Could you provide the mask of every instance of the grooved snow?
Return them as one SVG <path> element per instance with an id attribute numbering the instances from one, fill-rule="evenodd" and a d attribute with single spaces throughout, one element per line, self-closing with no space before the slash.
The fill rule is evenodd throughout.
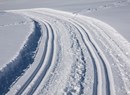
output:
<path id="1" fill-rule="evenodd" d="M 56 10 L 40 8 L 40 9 L 21 10 L 17 11 L 11 11 L 11 12 L 20 14 L 25 15 L 38 22 L 46 26 L 46 31 L 43 30 L 43 36 L 45 31 L 47 34 L 47 44 L 45 44 L 46 48 L 42 48 L 47 52 L 43 52 L 44 57 L 41 56 L 41 58 L 37 64 L 43 63 L 39 69 L 38 69 L 37 73 L 33 72 L 31 78 L 28 79 L 28 84 L 25 80 L 25 84 L 18 89 L 18 93 L 16 90 L 16 95 L 25 94 L 29 95 L 33 94 L 37 95 L 38 94 L 50 95 L 54 93 L 55 94 L 68 94 L 66 95 L 72 94 L 79 95 L 83 94 L 106 95 L 124 95 L 129 93 L 129 80 L 130 76 L 128 74 L 130 72 L 129 68 L 130 66 L 129 61 L 130 63 L 130 46 L 126 40 L 114 29 L 110 26 L 98 20 L 93 18 L 80 15 L 75 15 L 67 12 L 57 11 Z M 126 69 L 127 71 L 128 73 L 126 73 Z M 118 85 L 123 85 L 121 86 Z"/>
<path id="2" fill-rule="evenodd" d="M 68 12 L 56 10 L 48 8 L 37 8 L 29 9 L 11 10 L 1 11 L 0 14 L 0 45 L 1 43 L 0 52 L 1 52 L 0 57 L 1 66 L 0 73 L 0 94 L 15 95 L 79 95 L 130 95 L 130 43 L 115 29 L 111 26 L 104 22 L 95 18 L 89 17 L 80 14 L 88 14 L 93 16 L 97 16 L 93 14 L 111 8 L 118 8 L 124 6 L 129 6 L 129 2 L 124 0 L 119 1 L 121 2 L 115 1 L 98 0 L 96 1 L 91 1 L 91 3 L 96 4 L 95 8 L 84 9 L 73 12 Z M 63 4 L 73 3 L 74 1 L 71 2 L 67 2 Z M 104 6 L 107 1 L 108 3 Z M 100 6 L 101 3 L 103 6 Z M 7 18 L 7 21 L 4 19 Z"/>

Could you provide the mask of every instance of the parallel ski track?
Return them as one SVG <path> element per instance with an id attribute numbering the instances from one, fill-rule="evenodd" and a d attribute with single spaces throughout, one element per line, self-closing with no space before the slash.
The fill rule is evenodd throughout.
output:
<path id="1" fill-rule="evenodd" d="M 84 43 L 89 52 L 93 62 L 94 68 L 94 75 L 95 73 L 94 78 L 94 82 L 93 91 L 93 95 L 98 95 L 96 94 L 101 95 L 102 91 L 102 81 L 101 72 L 101 68 L 99 67 L 100 63 L 99 60 L 96 55 L 93 51 L 91 45 L 90 45 L 91 42 L 96 51 L 98 56 L 101 58 L 102 63 L 104 64 L 104 62 L 102 58 L 100 57 L 102 56 L 99 56 L 98 52 L 96 48 L 93 43 L 91 41 L 88 35 L 87 36 L 90 42 L 90 43 L 89 43 L 87 43 L 87 40 L 86 42 L 82 33 L 82 31 L 85 31 L 86 32 L 82 27 L 78 25 L 77 26 L 74 22 L 70 21 L 66 21 L 70 23 L 71 23 L 76 27 L 79 32 Z M 103 68 L 105 68 L 106 78 L 106 84 L 107 82 L 106 87 L 107 91 L 106 89 L 106 95 L 110 95 L 110 89 L 108 77 L 107 71 L 105 67 Z M 82 30 L 78 28 L 82 28 L 84 30 Z M 98 75 L 95 74 L 99 73 L 98 74 Z M 98 67 L 98 72 L 97 70 Z M 60 17 L 59 19 L 61 19 Z M 64 20 L 63 18 L 62 20 Z"/>
<path id="2" fill-rule="evenodd" d="M 101 36 L 105 39 L 106 42 L 107 40 L 107 43 L 114 43 L 115 45 L 116 46 L 117 46 L 120 51 L 121 51 L 124 56 L 128 57 L 128 56 L 124 51 L 126 50 L 123 48 L 121 48 L 120 44 L 118 44 L 115 40 L 114 41 L 110 35 L 108 35 L 104 29 L 105 28 L 102 29 L 101 25 L 95 24 L 94 25 L 94 21 L 90 26 L 91 26 L 91 28 L 97 29 L 101 31 L 99 31 Z M 109 27 L 105 25 L 104 27 L 108 27 L 109 29 Z M 114 32 L 116 31 L 112 30 L 110 30 Z"/>
<path id="3" fill-rule="evenodd" d="M 105 95 L 110 95 L 110 85 L 108 84 L 110 84 L 108 76 L 108 72 L 104 61 L 102 57 L 102 55 L 101 57 L 96 47 L 91 40 L 89 36 L 82 26 L 81 26 L 76 23 L 74 23 L 75 25 L 78 29 L 82 37 L 83 41 L 87 48 L 88 44 L 91 44 L 91 47 L 89 47 L 89 53 L 90 52 L 92 52 L 92 49 L 90 49 L 91 48 L 96 49 L 94 50 L 95 52 L 95 54 L 91 55 L 97 57 L 97 60 L 100 60 L 98 64 L 96 60 L 96 63 L 95 61 L 96 58 L 91 60 L 94 60 L 95 64 L 100 65 L 104 64 L 103 65 L 103 68 L 101 69 L 105 69 L 101 71 L 103 71 L 104 72 L 105 70 L 105 73 L 104 76 L 102 73 L 102 77 L 105 76 L 105 82 L 106 83 L 102 84 L 106 86 L 105 91 L 106 89 L 105 93 L 106 91 Z M 93 94 L 94 95 L 100 94 L 99 93 L 97 89 L 98 87 L 97 83 L 98 84 L 103 85 L 99 83 L 101 82 L 100 81 L 104 80 L 103 79 L 101 80 L 97 78 L 98 82 L 96 81 L 94 81 Z M 85 41 L 85 35 L 84 37 L 83 31 L 86 33 L 88 40 L 90 43 L 87 43 L 86 39 Z M 96 75 L 93 76 L 96 78 Z M 81 27 L 82 30 L 80 30 Z M 104 89 L 103 87 L 102 89 Z"/>
<path id="4" fill-rule="evenodd" d="M 42 63 L 45 64 L 44 68 L 41 73 L 39 77 L 37 79 L 33 86 L 32 86 L 31 90 L 28 90 L 30 91 L 26 94 L 28 95 L 32 95 L 35 91 L 43 79 L 49 69 L 49 68 L 51 65 L 54 53 L 54 44 L 55 44 L 54 40 L 55 42 L 54 38 L 55 40 L 54 36 L 54 32 L 50 24 L 46 22 L 50 29 L 49 33 L 50 31 L 49 39 L 50 37 L 50 45 L 47 49 L 47 55 L 45 57 L 45 61 Z"/>
<path id="5" fill-rule="evenodd" d="M 71 22 L 68 22 L 72 24 L 71 26 L 75 27 L 78 31 L 81 37 L 81 38 L 87 50 L 88 50 L 88 51 L 92 60 L 93 66 L 94 67 L 94 83 L 93 83 L 93 92 L 92 95 L 97 95 L 97 93 L 100 93 L 100 92 L 98 92 L 98 84 L 100 83 L 98 81 L 101 77 L 99 78 L 99 77 L 101 73 L 100 71 L 100 69 L 98 73 L 97 66 L 99 63 L 98 59 L 96 57 L 95 54 L 93 52 L 90 46 L 90 45 L 88 45 L 88 43 L 86 43 L 85 38 L 83 37 L 82 33 L 81 33 L 83 30 L 80 29 L 81 27 L 77 26 L 75 24 Z M 83 89 L 84 87 L 82 87 L 80 92 L 83 92 L 84 89 Z M 84 58 L 85 56 L 83 56 Z M 84 62 L 86 64 L 86 62 Z M 82 80 L 80 80 L 82 82 Z M 99 73 L 100 72 L 100 74 Z M 78 39 L 77 39 L 78 40 Z M 81 48 L 81 47 L 80 47 Z M 83 51 L 82 51 L 83 52 Z M 85 65 L 84 65 L 85 66 Z M 84 68 L 85 68 L 85 67 Z M 99 69 L 99 68 L 98 68 Z M 99 79 L 98 78 L 99 78 Z"/>
<path id="6" fill-rule="evenodd" d="M 44 24 L 46 28 L 47 32 L 47 38 L 45 42 L 45 47 L 43 53 L 43 54 L 39 63 L 37 67 L 31 76 L 19 90 L 16 94 L 16 95 L 20 95 L 24 92 L 34 79 L 36 76 L 37 75 L 40 77 L 38 77 L 32 87 L 31 85 L 31 89 L 29 89 L 29 91 L 24 93 L 27 95 L 32 95 L 35 91 L 39 85 L 41 81 L 42 81 L 48 70 L 51 64 L 51 62 L 53 57 L 54 49 L 53 51 L 54 47 L 54 35 L 53 30 L 50 24 L 44 21 L 44 22 L 42 21 Z M 40 68 L 42 71 L 40 72 Z M 40 73 L 41 74 L 40 75 L 38 74 Z M 44 64 L 44 68 L 43 66 Z"/>
<path id="7" fill-rule="evenodd" d="M 103 59 L 99 52 L 99 51 L 92 41 L 91 40 L 88 34 L 87 35 L 87 31 L 81 26 L 75 22 L 71 20 L 72 21 L 66 21 L 72 23 L 77 29 L 79 32 L 84 43 L 86 47 L 89 51 L 90 55 L 92 58 L 94 66 L 94 74 L 98 74 L 99 75 L 94 75 L 95 78 L 94 79 L 93 94 L 94 95 L 101 95 L 102 91 L 102 89 L 103 89 L 105 88 L 102 88 L 103 83 L 102 82 L 102 76 L 105 76 L 105 83 L 104 83 L 106 88 L 105 89 L 106 89 L 105 93 L 102 94 L 111 95 L 110 86 L 109 76 L 108 73 L 105 61 L 103 61 L 107 59 Z M 102 71 L 106 74 L 103 75 L 101 73 L 101 67 L 99 67 L 99 65 L 103 65 Z M 87 37 L 90 43 L 87 43 L 89 42 L 85 39 L 84 34 L 85 33 L 87 36 Z M 60 18 L 63 20 L 66 20 L 64 19 Z M 91 49 L 93 48 L 96 50 Z M 54 16 L 53 14 L 52 18 Z M 92 52 L 95 51 L 97 52 Z M 83 34 L 83 30 L 84 32 Z"/>
<path id="8" fill-rule="evenodd" d="M 99 62 L 98 59 L 96 58 L 96 56 L 93 55 L 94 53 L 93 50 L 90 49 L 91 47 L 88 46 L 85 42 L 85 40 L 84 40 L 83 35 L 81 35 L 81 32 L 80 32 L 81 30 L 79 30 L 79 28 L 71 22 L 65 20 L 60 18 L 57 18 L 57 17 L 54 18 L 54 16 L 47 15 L 47 16 L 49 16 L 57 20 L 61 20 L 65 22 L 68 22 L 69 24 L 73 24 L 70 26 L 75 27 L 79 32 L 81 36 L 82 40 L 85 45 L 89 53 L 90 53 L 90 56 L 91 56 L 93 63 L 94 66 L 94 74 L 96 75 L 94 77 L 96 77 L 94 78 L 94 87 L 93 87 L 93 90 L 94 92 L 93 92 L 93 95 L 97 95 L 97 91 L 100 90 L 97 88 L 97 85 L 98 85 L 98 76 L 100 76 L 99 80 L 101 80 L 101 75 L 100 74 L 101 74 L 101 71 L 100 71 L 101 70 L 100 67 L 98 67 L 100 74 L 99 75 L 97 75 L 98 72 L 97 71 L 96 63 L 98 63 L 99 64 Z M 85 93 L 83 92 L 84 88 L 82 84 L 83 80 L 81 79 L 79 83 L 81 83 L 80 85 L 81 85 L 81 88 L 80 88 L 80 93 Z M 83 59 L 83 62 L 84 62 L 83 66 L 85 66 L 86 63 Z M 40 12 L 34 12 L 39 14 L 41 14 Z M 85 72 L 82 73 L 82 75 L 86 75 L 84 74 Z M 46 15 L 46 14 L 42 14 L 42 15 Z M 102 82 L 100 82 L 102 84 Z M 101 93 L 100 91 L 99 93 Z M 73 25 L 73 26 L 72 25 Z M 78 39 L 77 39 L 78 40 Z M 82 50 L 81 51 L 82 51 Z M 83 52 L 82 52 L 83 53 Z M 93 53 L 92 53 L 93 52 Z M 84 57 L 84 56 L 83 56 Z M 94 57 L 93 57 L 94 56 Z M 85 67 L 84 68 L 85 68 Z"/>
<path id="9" fill-rule="evenodd" d="M 90 34 L 89 34 L 87 29 L 82 25 L 79 23 L 75 21 L 71 21 L 75 23 L 73 24 L 75 24 L 81 28 L 84 32 L 82 35 L 84 35 L 84 33 L 85 33 L 89 41 L 92 46 L 96 51 L 95 53 L 97 54 L 99 58 L 97 59 L 101 60 L 100 63 L 100 65 L 103 65 L 103 69 L 105 70 L 102 70 L 106 73 L 102 76 L 105 76 L 105 81 L 106 93 L 104 94 L 109 95 L 115 95 L 114 86 L 113 79 L 111 78 L 113 78 L 111 69 L 110 68 L 109 62 L 108 61 L 103 53 L 98 46 L 94 41 Z M 90 29 L 89 32 L 91 31 Z"/>
<path id="10" fill-rule="evenodd" d="M 38 65 L 35 70 L 29 78 L 24 84 L 18 91 L 16 94 L 17 95 L 21 95 L 22 93 L 27 87 L 34 78 L 40 69 L 43 64 L 43 62 L 45 58 L 48 45 L 49 36 L 48 38 L 49 34 L 48 33 L 48 29 L 46 25 L 44 24 L 46 28 L 47 32 L 47 38 L 45 42 L 45 45 L 43 53 L 40 61 Z"/>
<path id="11" fill-rule="evenodd" d="M 97 52 L 97 53 L 101 60 L 105 71 L 105 76 L 106 80 L 105 78 L 106 82 L 106 94 L 111 95 L 115 95 L 114 85 L 112 73 L 110 65 L 107 59 L 101 50 L 91 36 L 87 31 L 91 32 L 90 31 L 92 30 L 87 30 L 84 26 L 79 23 L 76 23 L 80 25 L 85 32 L 89 39 L 89 40 Z"/>
<path id="12" fill-rule="evenodd" d="M 101 70 L 100 72 L 101 68 L 99 67 L 98 67 L 100 63 L 99 62 L 96 56 L 96 54 L 94 54 L 94 53 L 91 46 L 90 46 L 88 42 L 87 43 L 82 33 L 83 30 L 81 30 L 82 27 L 78 25 L 78 26 L 73 23 L 73 24 L 77 29 L 81 36 L 82 40 L 88 51 L 92 59 L 94 70 L 94 77 L 93 90 L 93 95 L 97 95 L 102 93 L 102 86 L 101 88 L 102 83 L 100 82 L 99 81 L 99 80 L 102 81 L 101 76 Z M 98 90 L 98 88 L 99 84 L 100 86 Z"/>
<path id="13" fill-rule="evenodd" d="M 78 31 L 85 46 L 89 53 L 92 60 L 93 65 L 94 69 L 94 76 L 93 91 L 93 95 L 115 95 L 114 86 L 113 78 L 111 68 L 109 63 L 105 56 L 92 37 L 89 32 L 91 32 L 91 28 L 90 30 L 87 30 L 85 26 L 84 26 L 79 22 L 72 19 L 74 18 L 72 18 L 68 20 L 66 16 L 62 17 L 58 16 L 61 14 L 54 14 L 41 12 L 41 13 L 37 11 L 31 11 L 37 13 L 38 13 L 42 15 L 47 15 L 57 20 L 61 20 L 64 22 L 66 22 L 72 24 Z M 48 24 L 50 23 L 39 18 L 35 18 L 38 19 L 45 24 L 45 25 L 47 32 L 47 38 L 45 42 L 45 46 L 42 57 L 39 64 L 31 76 L 26 82 L 19 90 L 16 94 L 17 95 L 21 95 L 33 81 L 36 76 L 39 76 L 35 80 L 33 84 L 29 90 L 29 91 L 26 92 L 26 95 L 32 95 L 40 84 L 43 79 L 45 76 L 51 65 L 54 54 L 54 45 L 56 44 L 55 41 L 55 36 L 54 31 L 52 28 L 51 24 Z M 94 26 L 96 30 L 96 28 L 94 25 L 93 28 Z M 89 25 L 89 22 L 88 23 Z"/>
<path id="14" fill-rule="evenodd" d="M 75 27 L 79 32 L 81 36 L 81 38 L 83 42 L 86 47 L 86 49 L 87 49 L 89 53 L 91 58 L 92 58 L 92 62 L 94 67 L 94 78 L 93 91 L 93 95 L 103 95 L 101 94 L 102 92 L 102 81 L 101 68 L 100 65 L 99 67 L 100 63 L 98 59 L 91 46 L 90 43 L 89 44 L 87 40 L 86 42 L 84 35 L 83 37 L 82 31 L 85 31 L 80 29 L 81 27 L 82 29 L 82 27 L 78 25 L 78 26 L 74 24 L 74 23 L 61 18 L 59 18 L 53 15 L 54 16 L 44 14 L 39 12 L 34 12 L 36 13 L 44 15 L 49 16 L 52 18 L 57 19 L 55 20 L 59 20 L 59 19 L 65 22 L 67 22 L 73 25 L 73 27 Z M 83 89 L 84 87 L 80 89 L 82 91 L 79 91 L 83 93 Z"/>

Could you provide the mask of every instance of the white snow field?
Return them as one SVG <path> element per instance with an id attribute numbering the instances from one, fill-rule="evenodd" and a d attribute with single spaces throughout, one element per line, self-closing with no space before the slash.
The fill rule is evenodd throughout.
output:
<path id="1" fill-rule="evenodd" d="M 1 0 L 0 3 L 0 70 L 0 95 L 67 95 L 130 95 L 130 30 L 130 4 L 128 0 L 93 0 L 89 1 L 83 0 L 53 0 L 55 1 L 47 0 L 23 0 L 19 1 L 13 0 L 12 1 L 6 0 Z"/>

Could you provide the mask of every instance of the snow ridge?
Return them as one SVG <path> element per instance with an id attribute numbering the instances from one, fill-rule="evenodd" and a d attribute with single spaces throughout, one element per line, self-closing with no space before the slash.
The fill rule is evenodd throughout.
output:
<path id="1" fill-rule="evenodd" d="M 19 77 L 23 75 L 23 73 L 27 70 L 25 69 L 29 68 L 29 64 L 30 66 L 34 61 L 35 56 L 38 50 L 38 48 L 37 48 L 39 44 L 40 40 L 40 38 L 42 35 L 40 26 L 38 22 L 34 21 L 34 32 L 32 32 L 28 38 L 28 39 L 21 50 L 20 51 L 17 57 L 8 64 L 3 68 L 2 69 L 0 72 L 0 94 L 3 95 L 7 92 L 8 92 L 11 86 L 17 81 Z"/>

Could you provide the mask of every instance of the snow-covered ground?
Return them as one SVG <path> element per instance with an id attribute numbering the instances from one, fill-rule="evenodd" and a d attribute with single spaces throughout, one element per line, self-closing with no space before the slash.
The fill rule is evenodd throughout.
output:
<path id="1" fill-rule="evenodd" d="M 21 49 L 23 44 L 25 41 L 26 38 L 27 40 L 29 33 L 30 35 L 31 29 L 32 27 L 33 29 L 33 24 L 31 20 L 29 19 L 27 19 L 19 15 L 18 15 L 11 13 L 1 12 L 0 15 L 0 46 L 1 44 L 0 49 L 0 67 L 1 67 L 10 60 L 13 60 L 13 57 L 15 57 L 19 51 L 19 49 Z"/>
<path id="2" fill-rule="evenodd" d="M 130 95 L 130 33 L 129 35 L 130 27 L 130 1 L 126 0 L 92 0 L 88 1 L 84 0 L 18 0 L 11 0 L 13 1 L 5 0 L 6 1 L 1 0 L 0 3 L 0 70 L 0 94 L 3 95 L 5 94 L 10 95 L 60 95 L 125 95 Z"/>

